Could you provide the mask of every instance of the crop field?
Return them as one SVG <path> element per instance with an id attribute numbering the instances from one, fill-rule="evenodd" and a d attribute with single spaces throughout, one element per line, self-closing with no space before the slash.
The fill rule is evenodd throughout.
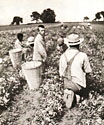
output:
<path id="1" fill-rule="evenodd" d="M 0 125 L 104 125 L 104 24 L 92 24 L 92 29 L 88 28 L 86 23 L 64 23 L 68 26 L 65 31 L 61 31 L 60 24 L 56 23 L 54 24 L 45 24 L 46 28 L 46 47 L 48 58 L 45 64 L 45 71 L 44 71 L 42 84 L 39 90 L 35 93 L 29 90 L 27 83 L 25 79 L 21 74 L 21 70 L 15 70 L 12 65 L 9 55 L 9 51 L 13 48 L 17 33 L 22 32 L 24 36 L 24 43 L 25 43 L 30 34 L 34 32 L 34 36 L 36 36 L 37 32 L 36 30 L 37 24 L 28 25 L 12 26 L 6 26 L 0 27 Z M 72 109 L 68 110 L 65 106 L 63 99 L 63 81 L 60 80 L 58 71 L 59 67 L 59 62 L 60 56 L 63 52 L 57 49 L 57 41 L 61 34 L 66 35 L 75 30 L 74 26 L 78 26 L 76 31 L 82 36 L 84 37 L 84 41 L 79 48 L 88 55 L 92 69 L 92 73 L 87 79 L 87 89 L 82 92 L 83 100 L 78 104 L 74 105 Z M 39 97 L 41 98 L 38 101 L 37 98 Z"/>

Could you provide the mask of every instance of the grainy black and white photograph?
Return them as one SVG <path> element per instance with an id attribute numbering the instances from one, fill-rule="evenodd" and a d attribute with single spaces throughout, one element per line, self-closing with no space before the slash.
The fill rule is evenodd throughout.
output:
<path id="1" fill-rule="evenodd" d="M 0 0 L 0 125 L 104 125 L 104 0 L 36 0 Z"/>

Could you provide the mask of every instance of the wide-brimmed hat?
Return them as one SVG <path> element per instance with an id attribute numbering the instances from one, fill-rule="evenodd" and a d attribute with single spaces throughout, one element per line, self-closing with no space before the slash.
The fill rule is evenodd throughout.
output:
<path id="1" fill-rule="evenodd" d="M 34 38 L 35 37 L 31 36 L 27 39 L 27 43 L 25 44 L 29 45 L 34 44 Z"/>
<path id="2" fill-rule="evenodd" d="M 64 43 L 67 43 L 69 45 L 77 45 L 83 42 L 84 40 L 84 38 L 81 38 L 78 34 L 74 33 L 73 33 L 69 35 L 65 38 L 64 39 Z"/>

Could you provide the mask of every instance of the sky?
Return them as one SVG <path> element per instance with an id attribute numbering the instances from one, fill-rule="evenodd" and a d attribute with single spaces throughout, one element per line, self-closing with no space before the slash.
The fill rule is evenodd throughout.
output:
<path id="1" fill-rule="evenodd" d="M 31 19 L 30 15 L 31 15 L 33 11 L 36 11 L 40 13 L 40 14 L 42 13 L 44 9 L 50 8 L 50 9 L 54 10 L 54 11 L 56 15 L 56 21 L 64 22 L 83 21 L 83 18 L 86 16 L 88 16 L 90 19 L 91 20 L 95 18 L 95 15 L 97 12 L 104 11 L 104 0 L 0 0 L 0 25 L 9 25 L 11 23 L 14 16 L 19 16 L 23 18 L 23 22 L 26 23 L 31 23 Z"/>

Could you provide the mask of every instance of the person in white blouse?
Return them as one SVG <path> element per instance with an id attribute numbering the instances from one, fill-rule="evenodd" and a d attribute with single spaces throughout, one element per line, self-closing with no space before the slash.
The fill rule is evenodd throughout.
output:
<path id="1" fill-rule="evenodd" d="M 18 33 L 17 35 L 17 39 L 14 44 L 14 49 L 21 50 L 22 52 L 22 60 L 25 61 L 26 61 L 26 55 L 27 49 L 24 44 L 23 41 L 23 33 Z"/>
<path id="2" fill-rule="evenodd" d="M 74 100 L 74 97 L 76 97 L 76 101 L 79 102 L 80 100 L 80 95 L 78 93 L 84 88 L 86 88 L 86 74 L 91 72 L 92 70 L 89 62 L 88 57 L 86 54 L 86 53 L 80 51 L 79 46 L 80 48 L 80 42 L 81 44 L 84 40 L 84 38 L 80 38 L 80 36 L 79 35 L 75 33 L 72 33 L 66 37 L 66 41 L 67 41 L 70 47 L 61 55 L 59 63 L 59 71 L 60 77 L 64 79 L 64 96 L 63 98 L 66 103 L 66 107 L 69 108 L 71 108 Z"/>
<path id="3" fill-rule="evenodd" d="M 17 49 L 22 49 L 23 34 L 22 33 L 18 33 L 17 36 L 17 40 L 15 41 L 14 48 Z"/>

